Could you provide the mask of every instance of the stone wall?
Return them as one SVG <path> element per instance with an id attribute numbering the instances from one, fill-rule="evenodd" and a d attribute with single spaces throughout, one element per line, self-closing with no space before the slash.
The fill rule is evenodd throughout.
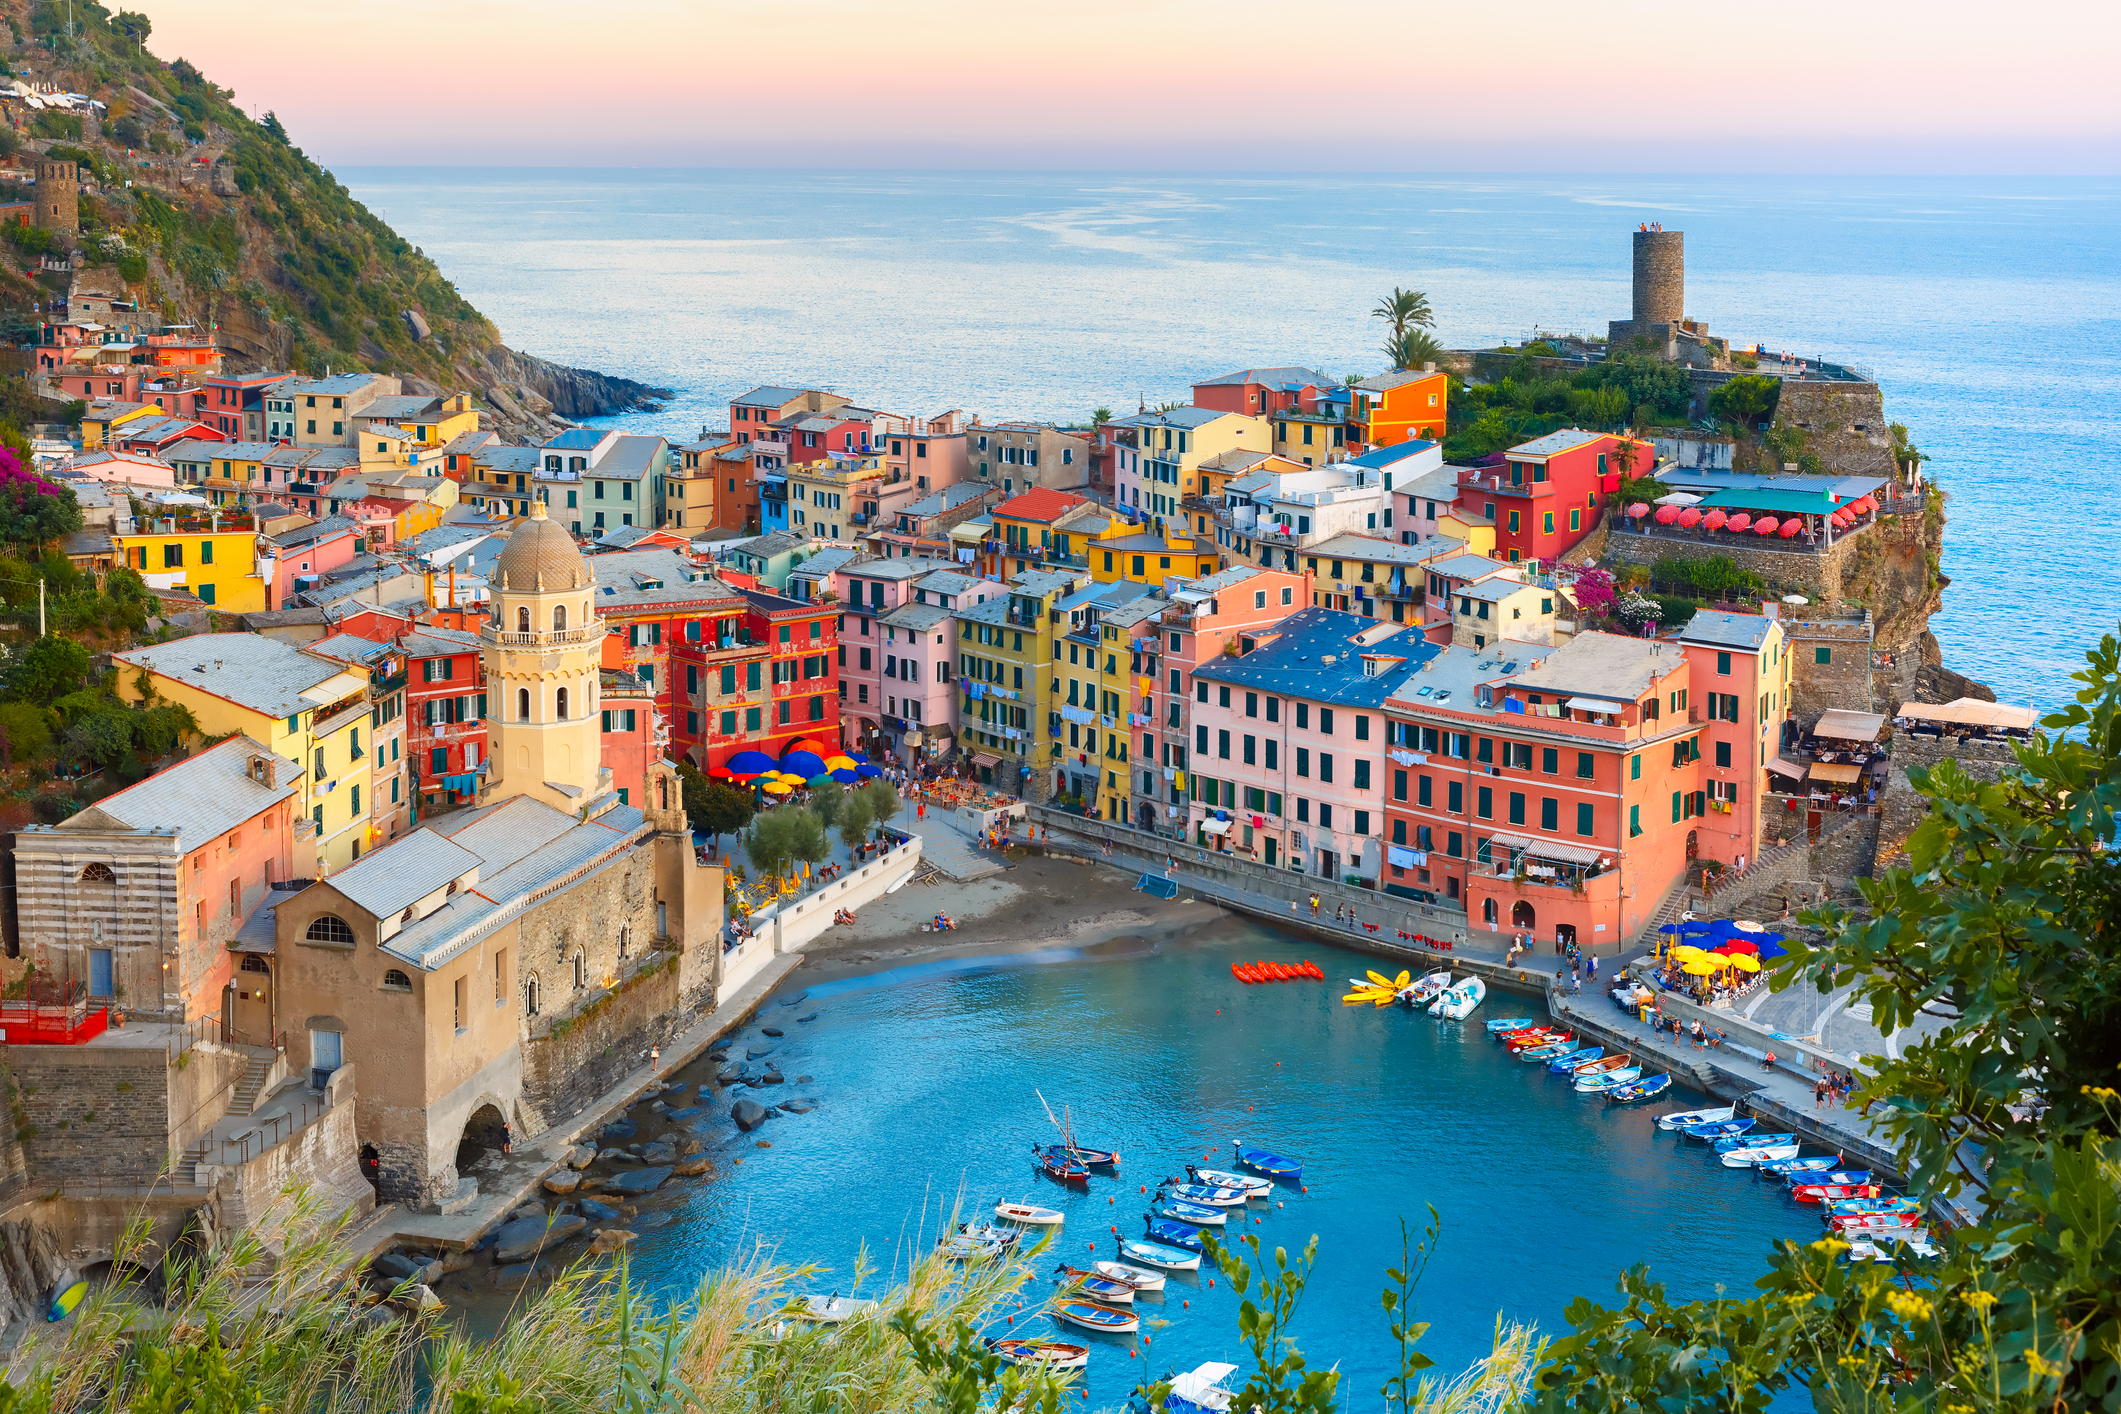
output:
<path id="1" fill-rule="evenodd" d="M 1902 733 L 1894 740 L 1890 775 L 1880 797 L 1882 814 L 1878 840 L 1878 856 L 1882 860 L 1903 850 L 1908 837 L 1928 814 L 1928 801 L 1917 793 L 1907 775 L 1911 768 L 1931 768 L 1947 758 L 1956 762 L 1961 769 L 1976 780 L 1992 783 L 2017 764 L 2015 753 L 2004 743 L 1989 741 L 1918 741 Z"/>
<path id="2" fill-rule="evenodd" d="M 1893 476 L 1894 470 L 1891 439 L 1880 388 L 1873 383 L 1783 380 L 1775 420 L 1792 422 L 1808 434 L 1807 449 L 1819 457 L 1828 474 Z"/>
<path id="3" fill-rule="evenodd" d="M 277 1144 L 244 1163 L 221 1166 L 211 1174 L 222 1227 L 231 1230 L 250 1229 L 273 1254 L 283 1252 L 287 1244 L 347 1214 L 357 1218 L 374 1210 L 376 1192 L 361 1172 L 350 1075 L 344 1083 L 334 1076 L 334 1089 L 343 1100 Z"/>
<path id="4" fill-rule="evenodd" d="M 29 1162 L 37 1181 L 115 1179 L 148 1183 L 165 1168 L 169 1153 L 171 1105 L 170 1062 L 163 1048 L 24 1046 L 12 1048 L 10 1060 L 17 1086 Z"/>
<path id="5" fill-rule="evenodd" d="M 1707 560 L 1722 556 L 1738 568 L 1760 575 L 1776 593 L 1798 592 L 1816 603 L 1837 604 L 1843 596 L 1844 577 L 1856 561 L 1859 541 L 1877 531 L 1874 526 L 1843 539 L 1822 552 L 1803 549 L 1774 549 L 1747 544 L 1742 538 L 1727 536 L 1690 536 L 1683 533 L 1613 533 L 1607 541 L 1608 558 L 1615 562 L 1651 566 L 1663 558 Z"/>
<path id="6" fill-rule="evenodd" d="M 665 965 L 647 968 L 580 1011 L 535 1026 L 523 1048 L 523 1102 L 535 1110 L 547 1128 L 584 1107 L 646 1060 L 649 1047 L 667 1042 L 696 1018 L 679 1007 L 678 958 L 672 953 Z"/>
<path id="7" fill-rule="evenodd" d="M 1868 609 L 1855 618 L 1785 618 L 1783 622 L 1791 656 L 1791 716 L 1808 732 L 1826 710 L 1839 709 L 1870 712 L 1883 710 L 1873 687 L 1873 621 Z M 1823 650 L 1829 661 L 1818 661 Z"/>

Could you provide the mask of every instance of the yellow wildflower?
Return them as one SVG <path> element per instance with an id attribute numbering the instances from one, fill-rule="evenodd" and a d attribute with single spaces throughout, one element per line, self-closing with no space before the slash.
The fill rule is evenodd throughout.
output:
<path id="1" fill-rule="evenodd" d="M 1832 1238 L 1822 1238 L 1809 1244 L 1811 1250 L 1822 1253 L 1830 1257 L 1837 1257 L 1850 1249 L 1848 1244 Z"/>
<path id="2" fill-rule="evenodd" d="M 1993 1307 L 1997 1302 L 1998 1298 L 1995 1294 L 1984 1291 L 1974 1291 L 1964 1295 L 1961 1300 L 1978 1311 L 1984 1312 Z"/>
<path id="3" fill-rule="evenodd" d="M 1894 1292 L 1885 1299 L 1888 1307 L 1905 1320 L 1912 1321 L 1927 1319 L 1932 1311 L 1931 1301 L 1909 1292 Z"/>

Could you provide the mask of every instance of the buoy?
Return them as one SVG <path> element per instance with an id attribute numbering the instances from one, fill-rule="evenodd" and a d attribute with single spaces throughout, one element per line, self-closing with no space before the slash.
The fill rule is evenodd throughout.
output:
<path id="1" fill-rule="evenodd" d="M 1276 1207 L 1285 1207 L 1285 1201 L 1277 1201 Z"/>
<path id="2" fill-rule="evenodd" d="M 1189 1309 L 1190 1305 L 1190 1301 L 1185 1299 L 1182 1303 L 1182 1307 Z"/>
<path id="3" fill-rule="evenodd" d="M 1116 1234 L 1118 1230 L 1115 1224 L 1111 1227 L 1111 1231 Z"/>
<path id="4" fill-rule="evenodd" d="M 1146 1193 L 1146 1184 L 1141 1185 L 1141 1191 L 1144 1195 Z"/>
<path id="5" fill-rule="evenodd" d="M 1145 1336 L 1142 1337 L 1142 1344 L 1146 1346 L 1152 1343 L 1151 1337 Z"/>
<path id="6" fill-rule="evenodd" d="M 1208 1281 L 1209 1288 L 1213 1288 L 1215 1284 L 1214 1280 L 1211 1276 Z"/>
<path id="7" fill-rule="evenodd" d="M 1108 1205 L 1116 1204 L 1116 1199 L 1108 1196 Z"/>
<path id="8" fill-rule="evenodd" d="M 1013 1315 L 1005 1316 L 1005 1322 L 1009 1324 L 1013 1324 Z"/>
<path id="9" fill-rule="evenodd" d="M 1307 1185 L 1301 1187 L 1301 1191 L 1307 1194 L 1308 1193 L 1308 1189 Z"/>

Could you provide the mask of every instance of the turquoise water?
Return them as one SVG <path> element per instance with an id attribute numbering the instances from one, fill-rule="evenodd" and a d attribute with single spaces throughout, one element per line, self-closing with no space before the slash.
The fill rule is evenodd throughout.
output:
<path id="1" fill-rule="evenodd" d="M 1516 1060 L 1487 1036 L 1479 1018 L 1531 1013 L 1533 1001 L 1498 993 L 1468 1024 L 1439 1023 L 1399 1008 L 1343 1007 L 1341 982 L 1377 962 L 1242 924 L 1217 924 L 1212 935 L 1113 958 L 1044 952 L 1031 962 L 929 965 L 786 991 L 735 1037 L 737 1051 L 768 1046 L 791 1084 L 759 1092 L 723 1091 L 708 1129 L 720 1176 L 682 1190 L 674 1220 L 643 1233 L 636 1269 L 673 1289 L 767 1241 L 783 1260 L 831 1265 L 818 1289 L 843 1288 L 862 1241 L 880 1266 L 927 1248 L 961 1187 L 969 1210 L 1023 1198 L 1067 1212 L 1051 1262 L 1114 1256 L 1111 1226 L 1138 1237 L 1148 1186 L 1190 1161 L 1227 1169 L 1234 1138 L 1302 1158 L 1307 1189 L 1284 1189 L 1254 1229 L 1270 1247 L 1320 1237 L 1319 1269 L 1296 1330 L 1314 1363 L 1339 1362 L 1357 1410 L 1385 1378 L 1386 1325 L 1377 1301 L 1404 1216 L 1419 1226 L 1432 1202 L 1444 1218 L 1443 1238 L 1420 1295 L 1420 1318 L 1436 1323 L 1424 1349 L 1452 1369 L 1484 1353 L 1498 1312 L 1557 1333 L 1572 1296 L 1609 1297 L 1618 1271 L 1640 1261 L 1685 1297 L 1750 1285 L 1773 1238 L 1814 1238 L 1819 1219 L 1749 1173 L 1722 1169 L 1701 1147 L 1655 1131 L 1653 1114 L 1706 1102 L 1688 1091 L 1640 1109 L 1573 1095 L 1566 1080 Z M 1189 1274 L 1172 1274 L 1153 1336 L 1156 1369 L 1240 1357 L 1230 1293 Z M 1034 1172 L 1029 1147 L 1052 1137 L 1036 1094 L 1071 1108 L 1081 1142 L 1121 1152 L 1120 1174 L 1071 1193 Z M 1137 1376 L 1128 1338 L 1070 1335 L 1098 1347 L 1088 1377 L 1096 1404 L 1118 1403 Z M 1241 986 L 1228 964 L 1258 958 L 1317 961 L 1333 982 Z M 750 1137 L 725 1122 L 729 1098 L 817 1099 L 810 1115 L 778 1115 Z"/>
<path id="2" fill-rule="evenodd" d="M 1546 330 L 1597 332 L 1629 310 L 1628 232 L 1645 219 L 1686 231 L 1688 312 L 1733 339 L 1871 367 L 1954 500 L 1943 569 L 1955 582 L 1934 625 L 1950 665 L 1990 683 L 2004 700 L 2052 706 L 2069 698 L 2085 647 L 2121 619 L 2121 336 L 2121 182 L 2104 179 L 1745 176 L 1412 176 L 351 168 L 337 175 L 428 254 L 518 349 L 676 389 L 667 412 L 626 421 L 685 439 L 726 422 L 726 399 L 760 382 L 836 388 L 868 406 L 926 415 L 956 406 L 988 416 L 1086 417 L 1092 409 L 1187 398 L 1193 381 L 1248 365 L 1307 364 L 1333 374 L 1380 369 L 1373 305 L 1393 285 L 1428 291 L 1447 346 L 1484 346 Z"/>

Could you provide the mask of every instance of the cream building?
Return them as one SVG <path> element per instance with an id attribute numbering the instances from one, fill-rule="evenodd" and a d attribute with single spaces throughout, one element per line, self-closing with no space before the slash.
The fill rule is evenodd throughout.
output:
<path id="1" fill-rule="evenodd" d="M 600 765 L 599 669 L 605 629 L 594 613 L 595 581 L 569 533 L 548 517 L 544 502 L 536 501 L 497 559 L 491 583 L 494 611 L 481 635 L 487 659 L 492 769 L 485 788 L 493 799 L 522 794 L 569 812 L 580 810 L 585 796 L 610 788 L 610 773 Z M 508 746 L 499 745 L 504 721 Z"/>

